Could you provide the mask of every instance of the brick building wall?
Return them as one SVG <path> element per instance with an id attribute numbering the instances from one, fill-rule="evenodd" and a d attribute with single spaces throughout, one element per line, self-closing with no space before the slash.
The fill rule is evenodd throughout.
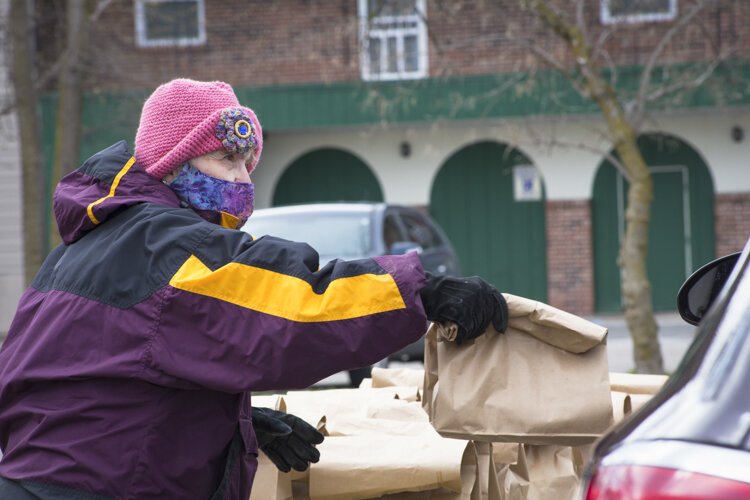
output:
<path id="1" fill-rule="evenodd" d="M 569 312 L 581 315 L 591 315 L 594 311 L 592 233 L 590 201 L 546 201 L 548 288 L 548 300 L 549 304 Z"/>
<path id="2" fill-rule="evenodd" d="M 357 1 L 353 0 L 328 0 L 321 2 L 306 0 L 282 0 L 271 2 L 256 0 L 205 0 L 207 42 L 203 45 L 191 47 L 145 48 L 135 47 L 134 0 L 114 0 L 108 5 L 92 30 L 90 87 L 94 89 L 151 88 L 178 75 L 207 80 L 221 78 L 235 85 L 253 86 L 360 81 Z M 489 74 L 528 70 L 540 64 L 528 48 L 532 43 L 557 59 L 566 60 L 566 50 L 560 41 L 519 9 L 516 2 L 427 0 L 429 63 L 430 77 Z M 666 48 L 660 62 L 680 62 L 710 59 L 718 52 L 732 48 L 735 55 L 750 54 L 750 3 L 721 0 L 715 6 L 707 9 L 676 35 Z M 593 41 L 605 30 L 614 30 L 602 46 L 617 65 L 642 64 L 673 22 L 657 22 L 603 26 L 599 20 L 599 0 L 589 0 L 585 15 Z M 47 46 L 50 64 L 54 59 L 55 36 L 60 36 L 60 0 L 38 0 L 40 46 Z M 693 2 L 689 0 L 679 0 L 679 10 L 683 13 Z"/>
<path id="3" fill-rule="evenodd" d="M 257 86 L 311 82 L 347 81 L 357 79 L 359 74 L 359 62 L 356 45 L 358 27 L 356 3 L 349 0 L 330 0 L 323 2 L 313 2 L 305 0 L 266 2 L 238 0 L 225 1 L 205 0 L 206 43 L 198 46 L 184 47 L 136 47 L 133 0 L 115 0 L 109 5 L 92 31 L 92 55 L 94 72 L 90 76 L 90 86 L 104 89 L 150 88 L 174 77 L 187 76 L 202 80 L 222 79 L 232 84 Z"/>
<path id="4" fill-rule="evenodd" d="M 716 256 L 718 257 L 742 250 L 750 234 L 750 193 L 725 193 L 715 195 L 715 222 L 716 244 Z"/>

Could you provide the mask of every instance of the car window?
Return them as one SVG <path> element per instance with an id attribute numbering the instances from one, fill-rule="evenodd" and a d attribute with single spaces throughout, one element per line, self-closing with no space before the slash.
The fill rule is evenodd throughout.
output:
<path id="1" fill-rule="evenodd" d="M 404 240 L 399 225 L 396 215 L 392 213 L 387 213 L 384 218 L 383 225 L 383 238 L 386 250 L 388 249 L 395 243 Z"/>
<path id="2" fill-rule="evenodd" d="M 310 214 L 289 213 L 263 215 L 259 217 L 252 217 L 242 229 L 256 238 L 265 235 L 270 235 L 293 241 L 309 243 L 321 256 L 321 264 L 325 261 L 337 258 L 347 259 L 360 258 L 368 255 L 372 250 L 371 221 L 369 214 L 357 213 L 316 213 Z"/>
<path id="3" fill-rule="evenodd" d="M 401 219 L 404 224 L 407 234 L 408 240 L 417 243 L 424 249 L 429 249 L 441 245 L 441 239 L 437 233 L 421 214 L 406 212 L 401 212 Z"/>

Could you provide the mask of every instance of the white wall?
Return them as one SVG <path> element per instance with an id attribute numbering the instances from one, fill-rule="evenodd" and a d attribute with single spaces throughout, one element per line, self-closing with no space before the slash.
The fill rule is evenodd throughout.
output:
<path id="1" fill-rule="evenodd" d="M 428 205 L 432 182 L 440 167 L 450 155 L 465 146 L 481 140 L 494 140 L 517 145 L 539 168 L 544 178 L 547 198 L 553 200 L 590 199 L 595 174 L 604 152 L 612 148 L 601 136 L 602 122 L 595 116 L 569 118 L 510 120 L 500 123 L 438 123 L 427 126 L 423 125 L 391 127 L 379 126 L 361 130 L 341 129 L 319 132 L 272 132 L 265 148 L 261 162 L 253 177 L 256 187 L 256 203 L 259 208 L 270 205 L 273 190 L 284 168 L 301 155 L 318 148 L 329 147 L 341 148 L 358 156 L 372 168 L 382 187 L 386 201 L 410 205 Z M 750 156 L 750 113 L 747 107 L 728 110 L 694 111 L 659 117 L 647 126 L 647 131 L 660 131 L 670 133 L 687 142 L 702 155 L 712 173 L 715 191 L 720 192 L 750 192 L 750 171 L 747 160 Z M 731 127 L 740 125 L 748 136 L 740 143 L 731 140 Z M 410 158 L 402 158 L 399 153 L 399 143 L 409 141 L 412 151 Z M 550 147 L 550 138 L 557 144 Z"/>
<path id="2" fill-rule="evenodd" d="M 0 215 L 0 286 L 0 336 L 7 331 L 16 309 L 23 285 L 22 228 L 20 151 L 18 141 L 15 114 L 0 115 Z M 0 108 L 7 104 L 11 90 L 5 60 L 6 50 L 0 50 Z M 7 18 L 9 2 L 0 5 L 0 24 L 4 25 Z"/>

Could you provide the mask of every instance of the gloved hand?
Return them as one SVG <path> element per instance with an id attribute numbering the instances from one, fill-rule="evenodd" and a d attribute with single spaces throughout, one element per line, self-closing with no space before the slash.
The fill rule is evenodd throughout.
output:
<path id="1" fill-rule="evenodd" d="M 426 286 L 419 292 L 428 320 L 438 322 L 454 322 L 458 328 L 456 343 L 460 345 L 464 340 L 476 338 L 484 332 L 491 321 L 496 331 L 504 333 L 508 324 L 508 306 L 503 296 L 496 288 L 477 276 L 462 278 L 446 276 L 434 276 L 427 273 L 428 280 Z"/>
<path id="2" fill-rule="evenodd" d="M 314 463 L 318 462 L 320 454 L 314 445 L 322 443 L 324 439 L 323 435 L 305 421 L 293 415 L 265 408 L 252 407 L 252 421 L 259 447 L 277 467 L 281 472 L 288 472 L 293 468 L 298 471 L 303 471 L 307 469 L 310 462 Z"/>

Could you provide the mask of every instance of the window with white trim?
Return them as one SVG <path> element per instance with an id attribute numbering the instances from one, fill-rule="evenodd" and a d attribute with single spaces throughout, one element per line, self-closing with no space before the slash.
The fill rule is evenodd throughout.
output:
<path id="1" fill-rule="evenodd" d="M 204 0 L 135 0 L 135 16 L 136 46 L 143 47 L 187 46 L 204 44 L 206 40 L 205 23 L 205 11 Z"/>
<path id="2" fill-rule="evenodd" d="M 677 11 L 677 0 L 600 0 L 600 15 L 602 24 L 634 23 L 639 22 L 662 21 L 672 20 L 676 17 Z"/>
<path id="3" fill-rule="evenodd" d="M 361 59 L 362 79 L 367 80 L 391 80 L 425 78 L 428 74 L 428 59 L 427 30 L 425 21 L 426 11 L 425 0 L 358 0 L 358 8 L 360 21 Z"/>

